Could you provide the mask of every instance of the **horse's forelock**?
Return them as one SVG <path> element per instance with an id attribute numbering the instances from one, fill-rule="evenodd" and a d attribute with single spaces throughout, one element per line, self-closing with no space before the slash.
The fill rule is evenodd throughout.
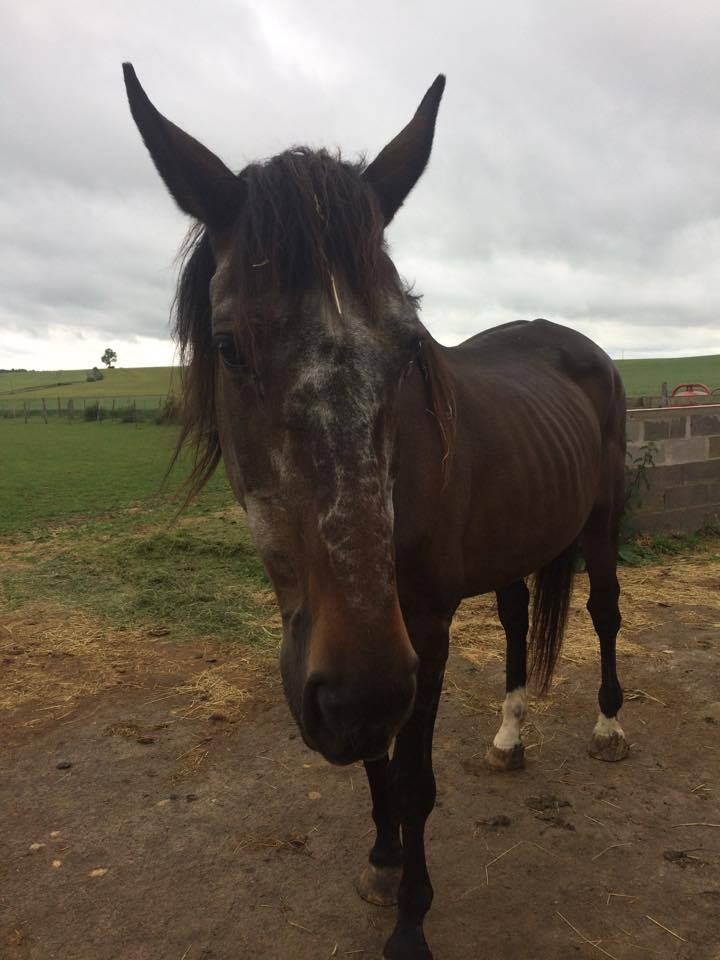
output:
<path id="1" fill-rule="evenodd" d="M 309 289 L 316 289 L 335 300 L 339 282 L 365 304 L 371 318 L 376 314 L 377 298 L 390 278 L 384 266 L 383 217 L 372 190 L 362 179 L 362 166 L 346 162 L 324 150 L 314 151 L 299 147 L 284 152 L 261 164 L 250 165 L 240 175 L 246 183 L 246 201 L 235 225 L 234 249 L 239 257 L 236 269 L 240 292 L 251 296 L 257 286 L 279 290 L 290 296 L 300 296 Z"/>

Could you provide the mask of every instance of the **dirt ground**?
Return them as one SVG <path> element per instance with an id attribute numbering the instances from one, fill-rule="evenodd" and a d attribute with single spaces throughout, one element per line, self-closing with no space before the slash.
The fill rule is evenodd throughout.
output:
<path id="1" fill-rule="evenodd" d="M 179 645 L 163 627 L 114 633 L 83 616 L 39 606 L 0 615 L 0 729 L 0 957 L 4 960 L 236 960 L 240 958 L 379 958 L 395 912 L 361 902 L 352 888 L 372 842 L 368 792 L 361 766 L 334 769 L 304 747 L 283 703 L 273 651 L 203 642 Z M 720 562 L 683 563 L 671 568 L 642 568 L 623 572 L 625 621 L 618 660 L 627 698 L 621 719 L 633 748 L 629 760 L 607 765 L 590 759 L 585 750 L 594 721 L 599 670 L 594 637 L 584 610 L 584 577 L 578 585 L 569 634 L 551 696 L 533 703 L 525 732 L 528 761 L 525 771 L 500 775 L 486 771 L 481 758 L 497 727 L 503 688 L 502 638 L 489 600 L 468 602 L 460 614 L 435 740 L 438 805 L 428 824 L 428 858 L 436 895 L 425 929 L 437 960 L 574 960 L 580 958 L 720 960 Z"/>

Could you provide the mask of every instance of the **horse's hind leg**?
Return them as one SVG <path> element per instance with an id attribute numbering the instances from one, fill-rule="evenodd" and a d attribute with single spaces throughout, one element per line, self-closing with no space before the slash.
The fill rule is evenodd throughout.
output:
<path id="1" fill-rule="evenodd" d="M 527 636 L 529 625 L 528 607 L 530 595 L 523 579 L 496 593 L 499 618 L 506 633 L 506 695 L 503 707 L 503 721 L 486 756 L 486 764 L 495 771 L 505 771 L 524 767 L 524 748 L 521 737 L 521 729 L 527 709 L 526 677 Z"/>
<path id="2" fill-rule="evenodd" d="M 594 758 L 606 761 L 619 761 L 628 755 L 629 748 L 617 717 L 623 702 L 623 692 L 617 676 L 616 663 L 616 637 L 620 629 L 621 619 L 618 602 L 620 590 L 616 574 L 617 560 L 617 521 L 605 511 L 596 511 L 591 516 L 581 536 L 581 546 L 585 558 L 590 584 L 590 594 L 587 607 L 600 642 L 601 666 L 601 683 L 598 696 L 600 712 L 589 747 L 589 753 Z"/>

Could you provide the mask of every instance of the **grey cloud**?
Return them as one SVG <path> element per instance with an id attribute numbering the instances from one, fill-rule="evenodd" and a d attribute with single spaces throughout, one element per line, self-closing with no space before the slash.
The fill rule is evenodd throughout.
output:
<path id="1" fill-rule="evenodd" d="M 228 1 L 98 4 L 83 0 L 74 4 L 4 5 L 0 25 L 6 43 L 0 69 L 3 150 L 0 156 L 0 323 L 9 330 L 34 332 L 53 325 L 115 337 L 165 336 L 173 282 L 172 260 L 187 224 L 169 200 L 128 117 L 119 63 L 130 58 L 158 107 L 235 167 L 300 142 L 374 154 L 406 122 L 437 71 L 449 74 L 430 167 L 389 231 L 398 267 L 425 293 L 425 317 L 441 340 L 454 341 L 494 322 L 543 314 L 572 323 L 613 351 L 657 352 L 720 351 L 718 261 L 720 250 L 720 84 L 716 53 L 720 8 L 706 0 L 680 6 L 667 0 L 630 0 L 587 6 L 564 0 L 549 5 L 520 0 L 503 5 L 351 3 L 279 0 L 258 5 Z"/>

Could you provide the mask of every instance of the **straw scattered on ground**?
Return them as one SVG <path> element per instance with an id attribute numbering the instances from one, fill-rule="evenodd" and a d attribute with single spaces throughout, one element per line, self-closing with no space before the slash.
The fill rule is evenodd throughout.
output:
<path id="1" fill-rule="evenodd" d="M 237 720 L 260 680 L 269 676 L 276 659 L 276 643 L 268 643 L 267 648 L 254 648 L 200 639 L 196 645 L 173 643 L 172 631 L 164 625 L 148 625 L 141 629 L 111 629 L 85 613 L 40 603 L 0 613 L 0 662 L 4 678 L 0 691 L 0 714 L 31 706 L 35 715 L 27 724 L 41 723 L 49 716 L 57 719 L 73 711 L 81 700 L 117 686 L 146 686 L 149 675 L 163 677 L 157 699 L 181 698 L 177 713 L 209 719 L 213 715 L 228 721 Z M 259 621 L 267 625 L 269 638 L 274 618 L 269 597 L 258 598 Z M 195 668 L 188 679 L 188 662 Z"/>
<path id="2" fill-rule="evenodd" d="M 162 697 L 181 696 L 183 715 L 210 719 L 213 715 L 231 722 L 241 718 L 260 677 L 274 674 L 281 620 L 273 594 L 265 587 L 252 591 L 249 630 L 266 638 L 267 644 L 251 647 L 197 638 L 195 654 L 178 657 L 171 629 L 162 624 L 149 624 L 139 629 L 111 628 L 90 614 L 42 601 L 13 610 L 0 610 L 0 661 L 3 671 L 0 712 L 32 704 L 36 706 L 36 724 L 45 716 L 59 717 L 69 712 L 83 698 L 123 683 L 140 683 L 147 674 L 182 675 L 182 682 L 161 691 Z M 650 653 L 642 637 L 647 630 L 661 629 L 671 604 L 674 618 L 688 624 L 688 642 L 692 642 L 694 626 L 720 625 L 720 561 L 695 562 L 684 559 L 672 567 L 621 568 L 623 625 L 618 648 L 623 655 L 663 658 L 672 650 Z M 564 694 L 564 664 L 581 664 L 598 661 L 597 639 L 585 608 L 588 588 L 587 576 L 578 575 L 564 642 L 551 694 L 532 703 L 533 723 L 526 728 L 527 749 L 543 748 L 542 718 Z M 505 637 L 497 617 L 493 595 L 466 600 L 458 612 L 453 627 L 453 646 L 462 656 L 480 669 L 491 662 L 504 663 Z M 448 685 L 460 704 L 471 713 L 496 713 L 501 710 L 503 691 L 490 698 L 480 695 L 480 684 L 450 681 Z M 626 698 L 665 703 L 656 691 L 627 689 Z M 187 658 L 194 656 L 196 669 L 188 680 Z M 168 656 L 168 644 L 173 645 L 173 654 Z"/>

